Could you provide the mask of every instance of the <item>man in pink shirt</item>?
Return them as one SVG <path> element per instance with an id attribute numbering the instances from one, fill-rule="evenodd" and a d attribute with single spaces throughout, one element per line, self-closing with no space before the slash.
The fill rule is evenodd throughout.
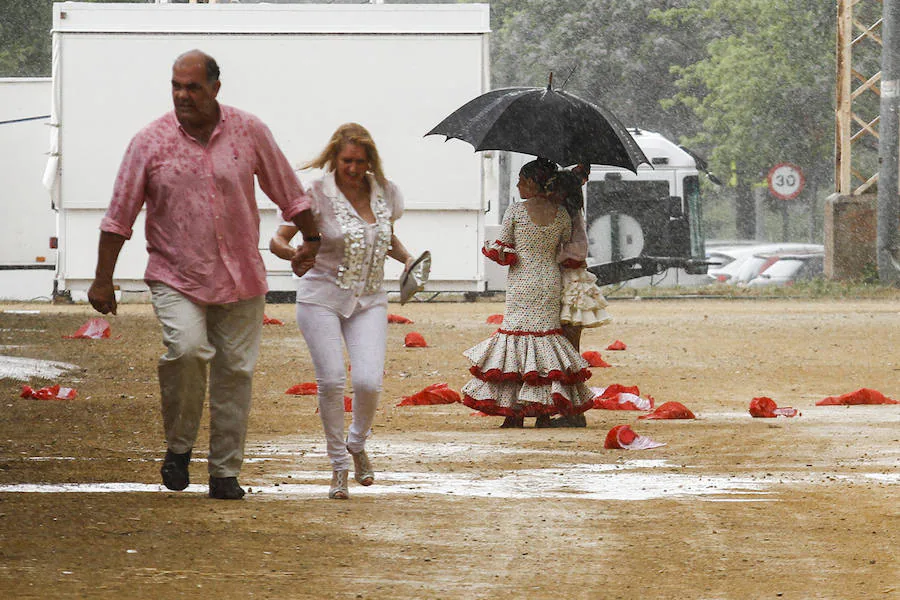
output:
<path id="1" fill-rule="evenodd" d="M 312 267 L 321 239 L 310 210 L 310 201 L 268 128 L 256 116 L 216 102 L 220 85 L 217 61 L 197 49 L 176 58 L 171 80 L 174 109 L 142 129 L 130 142 L 116 178 L 112 200 L 101 225 L 96 273 L 87 298 L 98 312 L 116 314 L 113 273 L 121 249 L 142 207 L 146 208 L 146 237 L 149 256 L 145 277 L 168 351 L 159 361 L 162 415 L 168 449 L 160 472 L 166 488 L 183 491 L 189 484 L 188 467 L 203 411 L 209 366 L 210 444 L 208 462 L 210 498 L 241 499 L 245 493 L 236 480 L 241 468 L 251 395 L 252 374 L 258 354 L 267 286 L 265 268 L 259 250 L 259 216 L 254 191 L 254 175 L 267 196 L 281 208 L 284 219 L 294 222 L 304 236 L 304 262 Z"/>

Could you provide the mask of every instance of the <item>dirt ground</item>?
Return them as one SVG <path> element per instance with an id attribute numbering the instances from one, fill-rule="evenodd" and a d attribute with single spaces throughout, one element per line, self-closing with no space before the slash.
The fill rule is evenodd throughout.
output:
<path id="1" fill-rule="evenodd" d="M 21 380 L 0 379 L 0 598 L 356 598 L 851 599 L 900 598 L 900 406 L 815 407 L 816 400 L 866 387 L 900 399 L 900 300 L 646 300 L 613 301 L 614 324 L 585 333 L 582 350 L 599 350 L 612 367 L 595 370 L 589 386 L 634 385 L 657 402 L 680 401 L 698 416 L 692 421 L 643 421 L 632 411 L 589 411 L 587 429 L 498 429 L 500 419 L 478 416 L 465 406 L 396 407 L 402 397 L 443 381 L 458 391 L 468 378 L 462 351 L 493 332 L 485 319 L 504 310 L 501 303 L 415 303 L 389 310 L 414 320 L 412 325 L 389 325 L 385 389 L 369 451 L 380 478 L 370 489 L 351 484 L 349 502 L 325 498 L 330 474 L 313 397 L 284 395 L 288 387 L 314 378 L 290 305 L 269 305 L 267 315 L 285 322 L 265 327 L 242 483 L 251 491 L 242 502 L 217 501 L 206 498 L 205 427 L 195 451 L 190 489 L 176 493 L 161 488 L 158 471 L 164 446 L 158 409 L 156 361 L 163 349 L 155 319 L 148 305 L 122 304 L 108 340 L 63 340 L 93 315 L 88 305 L 0 304 L 0 354 L 72 363 L 79 368 L 52 379 L 29 378 L 32 388 L 54 383 L 77 388 L 78 398 L 66 402 L 20 399 Z M 603 450 L 604 435 L 613 425 L 626 424 L 667 446 L 643 451 Z M 752 419 L 746 409 L 756 395 L 802 410 L 797 418 Z M 422 333 L 430 347 L 407 349 L 402 340 L 410 330 Z M 626 351 L 605 351 L 615 339 L 627 343 Z"/>

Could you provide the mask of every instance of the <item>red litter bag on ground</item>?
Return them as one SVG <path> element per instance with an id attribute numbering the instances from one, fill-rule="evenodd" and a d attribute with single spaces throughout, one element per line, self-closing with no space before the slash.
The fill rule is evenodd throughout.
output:
<path id="1" fill-rule="evenodd" d="M 656 442 L 648 437 L 639 435 L 632 430 L 629 425 L 619 425 L 612 428 L 607 434 L 604 444 L 604 448 L 609 449 L 622 449 L 633 450 L 650 449 L 667 445 L 664 443 Z"/>
<path id="2" fill-rule="evenodd" d="M 652 413 L 645 415 L 638 416 L 637 419 L 696 419 L 695 415 L 686 407 L 681 403 L 673 401 L 669 401 L 661 405 Z"/>
<path id="3" fill-rule="evenodd" d="M 593 400 L 593 408 L 597 409 L 612 410 L 637 410 L 648 411 L 653 409 L 655 401 L 649 394 L 646 398 L 641 398 L 638 386 L 624 386 L 617 384 L 612 384 L 605 388 L 590 388 L 597 393 Z"/>
<path id="4" fill-rule="evenodd" d="M 492 314 L 486 318 L 486 323 L 491 324 L 502 324 L 504 316 L 503 314 Z"/>
<path id="5" fill-rule="evenodd" d="M 450 404 L 460 402 L 461 398 L 457 392 L 449 387 L 447 383 L 436 383 L 428 386 L 419 392 L 410 396 L 405 397 L 395 406 L 408 406 L 429 405 Z"/>
<path id="6" fill-rule="evenodd" d="M 416 332 L 410 332 L 405 336 L 404 345 L 407 347 L 427 347 L 427 344 L 424 338 L 420 333 Z"/>
<path id="7" fill-rule="evenodd" d="M 317 384 L 313 382 L 304 382 L 293 386 L 286 390 L 285 394 L 294 395 L 317 395 Z"/>
<path id="8" fill-rule="evenodd" d="M 588 362 L 591 367 L 612 367 L 602 357 L 600 353 L 596 351 L 586 351 L 582 353 L 582 357 Z"/>
<path id="9" fill-rule="evenodd" d="M 885 396 L 880 392 L 876 390 L 867 388 L 860 388 L 862 389 L 839 396 L 831 396 L 817 402 L 816 406 L 839 405 L 866 405 L 889 404 L 898 404 L 899 402 Z"/>
<path id="10" fill-rule="evenodd" d="M 759 418 L 774 418 L 778 416 L 793 417 L 800 413 L 795 409 L 790 407 L 785 407 L 779 408 L 773 399 L 766 397 L 758 397 L 752 399 L 750 403 L 749 410 L 752 417 Z"/>
<path id="11" fill-rule="evenodd" d="M 607 347 L 606 349 L 610 351 L 621 351 L 626 350 L 626 345 L 622 342 L 620 340 L 616 340 Z"/>
<path id="12" fill-rule="evenodd" d="M 22 391 L 20 395 L 23 398 L 30 398 L 42 400 L 70 400 L 76 398 L 77 392 L 74 388 L 62 387 L 56 383 L 55 385 L 35 390 L 29 386 L 25 385 L 22 387 Z"/>
<path id="13" fill-rule="evenodd" d="M 110 324 L 104 318 L 94 317 L 89 320 L 77 330 L 75 334 L 63 337 L 67 339 L 106 339 L 110 337 L 111 333 Z"/>
<path id="14" fill-rule="evenodd" d="M 393 314 L 388 314 L 387 321 L 388 319 L 388 323 L 401 324 L 409 324 L 413 323 L 413 321 L 405 317 L 399 315 Z"/>
<path id="15" fill-rule="evenodd" d="M 270 318 L 264 314 L 263 320 L 263 324 L 266 325 L 283 325 L 284 323 L 280 320 L 276 318 Z"/>

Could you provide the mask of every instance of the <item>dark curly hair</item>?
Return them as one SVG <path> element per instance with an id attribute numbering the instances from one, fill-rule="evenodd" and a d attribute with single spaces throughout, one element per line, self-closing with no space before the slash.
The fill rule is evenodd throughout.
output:
<path id="1" fill-rule="evenodd" d="M 560 170 L 553 175 L 548 182 L 546 187 L 548 193 L 561 195 L 561 203 L 572 218 L 583 209 L 582 179 L 576 174 L 570 171 L 564 170 Z"/>
<path id="2" fill-rule="evenodd" d="M 542 158 L 538 158 L 529 162 L 522 166 L 519 172 L 520 176 L 533 181 L 537 184 L 542 191 L 546 191 L 546 187 L 548 182 L 557 171 L 557 165 L 547 159 Z"/>

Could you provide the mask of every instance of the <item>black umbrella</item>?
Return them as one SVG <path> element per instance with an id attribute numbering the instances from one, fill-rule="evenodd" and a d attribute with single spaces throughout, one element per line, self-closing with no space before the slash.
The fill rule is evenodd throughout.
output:
<path id="1" fill-rule="evenodd" d="M 564 167 L 580 163 L 623 167 L 635 172 L 639 164 L 650 163 L 628 131 L 610 111 L 564 91 L 548 88 L 523 87 L 499 89 L 484 94 L 463 105 L 425 135 L 435 134 L 463 140 L 473 145 L 476 151 L 489 150 L 507 150 L 546 158 Z"/>

